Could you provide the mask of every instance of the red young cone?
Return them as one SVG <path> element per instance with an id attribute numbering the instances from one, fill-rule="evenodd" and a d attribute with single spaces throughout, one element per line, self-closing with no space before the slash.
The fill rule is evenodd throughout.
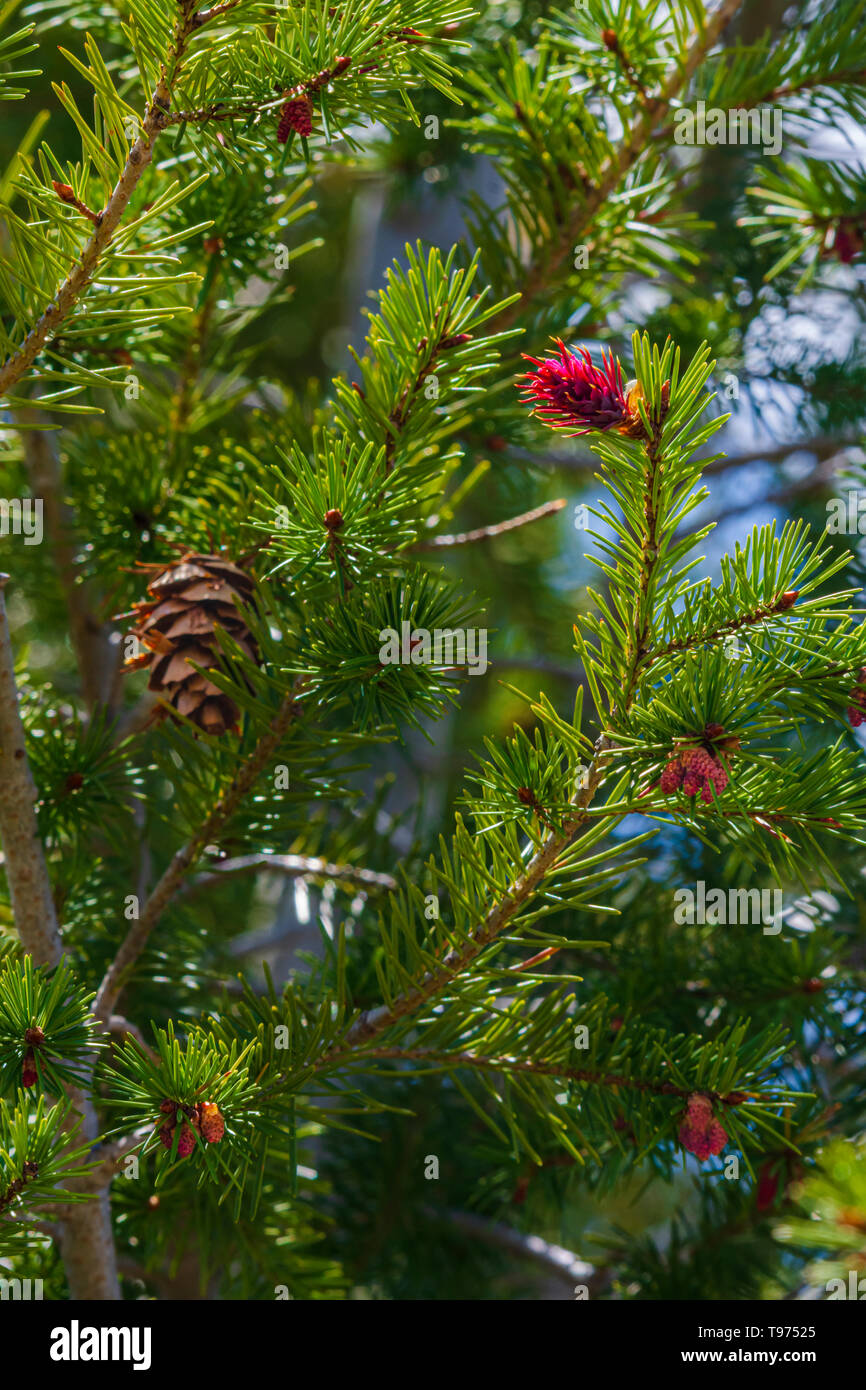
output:
<path id="1" fill-rule="evenodd" d="M 284 144 L 288 141 L 290 135 L 293 131 L 302 137 L 308 137 L 312 131 L 313 104 L 310 98 L 305 92 L 298 96 L 289 99 L 281 109 L 277 133 L 277 139 L 279 143 Z"/>
<path id="2" fill-rule="evenodd" d="M 668 795 L 678 790 L 682 785 L 684 773 L 683 765 L 679 758 L 675 757 L 667 763 L 662 773 L 659 783 L 660 789 L 664 795 Z"/>
<path id="3" fill-rule="evenodd" d="M 859 727 L 866 718 L 866 673 L 866 666 L 859 672 L 859 682 L 849 693 L 850 704 L 847 710 L 848 717 L 852 727 Z"/>
<path id="4" fill-rule="evenodd" d="M 644 431 L 638 414 L 630 408 L 631 391 L 627 393 L 621 366 L 612 354 L 602 350 L 602 368 L 593 364 L 589 350 L 582 346 L 577 354 L 567 349 L 561 340 L 555 339 L 560 358 L 537 359 L 523 355 L 537 370 L 525 374 L 524 399 L 534 403 L 536 416 L 551 428 L 581 435 L 593 430 L 605 431 L 615 429 L 620 433 L 641 437 Z"/>
<path id="5" fill-rule="evenodd" d="M 698 1091 L 688 1097 L 686 1110 L 682 1118 L 678 1132 L 678 1136 L 684 1148 L 693 1154 L 702 1162 L 722 1151 L 728 1141 L 728 1136 L 720 1122 L 714 1117 L 712 1103 L 709 1097 Z"/>
<path id="6" fill-rule="evenodd" d="M 189 1156 L 194 1150 L 196 1141 L 194 1131 L 188 1124 L 184 1123 L 182 1126 L 178 1142 L 177 1152 L 178 1158 L 183 1159 Z"/>

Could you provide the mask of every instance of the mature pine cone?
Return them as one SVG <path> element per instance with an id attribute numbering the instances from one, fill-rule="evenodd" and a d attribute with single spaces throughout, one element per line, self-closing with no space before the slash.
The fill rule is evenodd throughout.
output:
<path id="1" fill-rule="evenodd" d="M 188 718 L 206 732 L 219 735 L 238 728 L 239 709 L 233 700 L 190 664 L 207 669 L 219 666 L 221 653 L 214 630 L 221 627 L 256 663 L 259 659 L 258 648 L 234 600 L 245 606 L 250 603 L 254 587 L 252 579 L 239 566 L 218 555 L 187 553 L 158 573 L 147 588 L 153 599 L 133 605 L 139 623 L 133 633 L 148 651 L 126 663 L 126 670 L 150 667 L 149 689 L 159 693 L 179 714 Z"/>

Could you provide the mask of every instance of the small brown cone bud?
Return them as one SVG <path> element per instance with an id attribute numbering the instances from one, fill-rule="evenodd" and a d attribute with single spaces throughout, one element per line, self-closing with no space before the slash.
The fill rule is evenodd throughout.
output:
<path id="1" fill-rule="evenodd" d="M 44 1042 L 45 1036 L 43 1031 L 39 1025 L 34 1025 L 25 1030 L 24 1041 L 31 1047 L 41 1046 Z"/>
<path id="2" fill-rule="evenodd" d="M 626 419 L 624 423 L 618 426 L 617 432 L 629 438 L 642 439 L 646 437 L 646 431 L 640 416 L 639 403 L 646 399 L 642 388 L 637 380 L 633 380 L 627 383 L 625 390 L 625 409 Z"/>
<path id="3" fill-rule="evenodd" d="M 344 525 L 344 518 L 341 512 L 338 508 L 331 508 L 324 514 L 324 524 L 327 529 L 331 531 L 339 530 Z"/>
<path id="4" fill-rule="evenodd" d="M 786 611 L 795 605 L 800 591 L 787 591 L 781 596 L 776 605 L 778 611 Z"/>
<path id="5" fill-rule="evenodd" d="M 200 1104 L 199 1111 L 200 1133 L 207 1143 L 216 1143 L 222 1139 L 225 1131 L 225 1123 L 223 1115 L 215 1103 L 204 1102 Z"/>

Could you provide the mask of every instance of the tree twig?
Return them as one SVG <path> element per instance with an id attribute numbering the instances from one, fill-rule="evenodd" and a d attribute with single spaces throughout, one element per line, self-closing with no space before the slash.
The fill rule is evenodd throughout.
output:
<path id="1" fill-rule="evenodd" d="M 511 886 L 464 941 L 450 950 L 439 964 L 401 994 L 371 1010 L 363 1011 L 320 1059 L 321 1067 L 328 1067 L 360 1046 L 365 1046 L 451 984 L 503 932 L 525 903 L 531 898 L 579 831 L 593 817 L 589 808 L 603 780 L 615 746 L 609 734 L 603 731 L 595 742 L 592 758 L 581 785 L 569 803 L 572 809 L 560 830 L 551 830 Z M 650 658 L 651 604 L 647 604 L 660 562 L 656 492 L 657 475 L 663 461 L 660 451 L 660 426 L 657 422 L 645 447 L 647 464 L 644 476 L 643 515 L 639 577 L 635 599 L 633 629 L 629 636 L 622 692 L 608 716 L 607 725 L 613 729 L 618 718 L 630 710 L 640 675 Z"/>
<path id="2" fill-rule="evenodd" d="M 418 541 L 411 548 L 414 552 L 459 546 L 493 538 L 517 529 L 560 511 L 567 506 L 567 499 L 560 498 L 548 502 L 522 514 L 506 520 L 467 532 L 448 535 L 441 535 Z"/>
<path id="3" fill-rule="evenodd" d="M 462 1067 L 483 1071 L 549 1076 L 584 1084 L 618 1089 L 634 1089 L 655 1094 L 687 1099 L 691 1091 L 689 1087 L 679 1087 L 667 1081 L 648 1080 L 639 1076 L 600 1071 L 589 1068 L 574 1068 L 565 1063 L 503 1056 L 489 1056 L 469 1052 L 451 1053 L 425 1048 L 403 1048 L 397 1046 L 366 1048 L 359 1060 L 365 1062 L 371 1058 L 396 1061 L 410 1061 L 436 1069 Z M 725 1100 L 724 1096 L 709 1092 L 716 1100 Z"/>
<path id="4" fill-rule="evenodd" d="M 550 256 L 530 266 L 520 298 L 489 322 L 486 331 L 494 334 L 509 328 L 555 276 L 572 253 L 575 242 L 592 223 L 597 214 L 642 153 L 649 139 L 668 114 L 675 98 L 688 83 L 705 55 L 711 50 L 745 0 L 723 0 L 717 10 L 709 17 L 706 26 L 694 39 L 682 64 L 677 66 L 666 81 L 659 97 L 651 99 L 640 117 L 630 129 L 596 185 L 589 188 L 585 199 L 560 229 L 558 241 Z"/>
<path id="5" fill-rule="evenodd" d="M 535 1264 L 549 1276 L 564 1284 L 572 1295 L 575 1284 L 587 1284 L 598 1279 L 596 1267 L 582 1260 L 571 1251 L 546 1241 L 536 1235 L 528 1235 L 500 1223 L 493 1223 L 473 1213 L 455 1210 L 448 1213 L 448 1220 L 457 1229 L 474 1238 L 495 1246 L 510 1254 Z M 430 1212 L 438 1218 L 439 1212 Z"/>
<path id="6" fill-rule="evenodd" d="M 153 1126 L 144 1126 L 116 1140 L 102 1144 L 91 1152 L 89 1162 L 96 1164 L 81 1181 L 77 1190 L 84 1192 L 95 1193 L 107 1188 L 118 1173 L 118 1169 L 125 1158 L 136 1150 L 140 1148 L 152 1132 Z"/>
<path id="7" fill-rule="evenodd" d="M 156 85 L 138 137 L 130 149 L 125 165 L 91 235 L 72 269 L 25 338 L 19 349 L 0 366 L 0 397 L 6 396 L 29 370 L 51 336 L 55 336 L 59 328 L 92 281 L 130 202 L 131 197 L 152 160 L 157 137 L 166 128 L 170 106 L 170 85 L 184 58 L 190 37 L 196 27 L 191 7 L 187 4 L 180 7 L 169 59 Z"/>
<path id="8" fill-rule="evenodd" d="M 217 862 L 212 870 L 198 878 L 188 879 L 175 895 L 175 903 L 215 886 L 226 878 L 266 871 L 293 877 L 316 876 L 394 891 L 398 883 L 393 876 L 350 864 L 336 865 L 316 857 L 296 855 L 275 855 L 261 852 Z"/>
<path id="9" fill-rule="evenodd" d="M 187 875 L 207 845 L 215 841 L 222 828 L 242 802 L 278 747 L 298 708 L 297 699 L 300 688 L 296 685 L 284 699 L 268 733 L 262 737 L 227 789 L 218 800 L 198 831 L 175 854 L 126 936 L 99 987 L 93 1009 L 95 1016 L 104 1020 L 112 1011 L 130 971 L 140 957 L 158 920 L 179 891 Z"/>

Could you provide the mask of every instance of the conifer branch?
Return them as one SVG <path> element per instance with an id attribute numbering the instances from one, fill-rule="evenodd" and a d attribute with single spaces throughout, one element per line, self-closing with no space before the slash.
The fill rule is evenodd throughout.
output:
<path id="1" fill-rule="evenodd" d="M 329 1066 L 352 1049 L 366 1044 L 403 1019 L 421 1008 L 432 998 L 450 986 L 506 928 L 516 914 L 534 894 L 563 852 L 567 849 L 578 829 L 589 820 L 588 808 L 603 777 L 608 749 L 612 746 L 606 736 L 601 736 L 596 743 L 585 786 L 573 802 L 574 812 L 567 820 L 563 831 L 550 834 L 506 895 L 492 907 L 465 944 L 448 952 L 436 969 L 391 1002 L 361 1013 L 334 1046 L 335 1052 L 323 1054 L 322 1062 Z"/>
<path id="2" fill-rule="evenodd" d="M 450 986 L 505 929 L 523 905 L 531 899 L 559 858 L 569 846 L 577 832 L 590 818 L 589 808 L 602 781 L 613 745 L 609 737 L 603 733 L 596 741 L 594 753 L 585 777 L 585 783 L 572 800 L 573 812 L 566 820 L 562 831 L 552 831 L 529 861 L 526 869 L 506 895 L 493 906 L 465 944 L 447 953 L 440 967 L 430 972 L 416 985 L 391 1002 L 363 1012 L 350 1026 L 345 1035 L 336 1045 L 339 1053 L 357 1046 L 363 1046 Z M 626 712 L 633 698 L 638 672 L 645 655 L 645 630 L 642 626 L 631 657 L 631 673 L 626 683 L 621 709 Z M 657 560 L 649 545 L 644 545 L 644 579 L 647 586 Z M 617 712 L 611 711 L 611 722 Z"/>
<path id="3" fill-rule="evenodd" d="M 643 524 L 634 541 L 637 574 L 630 627 L 624 633 L 625 651 L 617 692 L 606 717 L 607 730 L 600 733 L 579 790 L 569 799 L 570 810 L 561 821 L 561 829 L 551 828 L 509 890 L 494 904 L 464 942 L 450 950 L 436 967 L 393 999 L 359 1015 L 319 1061 L 328 1067 L 357 1048 L 363 1049 L 390 1028 L 428 1003 L 431 999 L 449 988 L 504 931 L 523 906 L 530 901 L 572 842 L 579 829 L 595 818 L 590 808 L 616 748 L 613 732 L 630 710 L 642 676 L 653 660 L 651 639 L 655 610 L 655 594 L 662 563 L 659 535 L 666 518 L 660 514 L 659 479 L 664 466 L 663 423 L 669 404 L 662 390 L 658 409 L 643 427 L 643 463 L 639 503 L 634 511 Z M 777 602 L 788 609 L 797 596 L 787 592 Z M 610 808 L 613 819 L 618 818 L 620 807 Z"/>
<path id="4" fill-rule="evenodd" d="M 401 436 L 406 430 L 418 397 L 428 377 L 435 372 L 442 353 L 451 348 L 461 345 L 468 335 L 452 335 L 449 325 L 450 306 L 447 301 L 442 307 L 437 335 L 431 343 L 425 341 L 418 345 L 418 351 L 423 354 L 424 360 L 411 380 L 407 382 L 388 420 L 385 442 L 385 470 L 388 474 L 393 467 L 395 455 Z"/>
<path id="5" fill-rule="evenodd" d="M 424 976 L 422 980 L 389 1003 L 362 1012 L 333 1047 L 337 1054 L 365 1045 L 451 985 L 507 927 L 523 905 L 531 899 L 579 831 L 591 818 L 589 809 L 604 776 L 614 744 L 604 731 L 598 738 L 583 784 L 570 801 L 571 811 L 564 820 L 563 827 L 548 834 L 510 890 L 488 912 L 465 943 L 447 953 L 438 967 Z M 611 727 L 631 706 L 640 673 L 647 659 L 651 612 L 650 594 L 659 559 L 656 543 L 655 474 L 661 463 L 659 426 L 654 426 L 651 439 L 645 445 L 647 464 L 644 487 L 644 533 L 641 539 L 640 579 L 626 664 L 623 692 L 618 705 L 610 711 L 608 722 Z M 330 1064 L 333 1054 L 325 1053 L 323 1060 Z"/>
<path id="6" fill-rule="evenodd" d="M 153 96 L 138 137 L 132 147 L 121 175 L 79 259 L 53 298 L 27 335 L 22 345 L 0 368 L 0 396 L 7 395 L 30 368 L 50 337 L 56 335 L 59 328 L 88 287 L 108 246 L 126 211 L 131 197 L 153 157 L 156 138 L 165 127 L 170 100 L 169 81 L 165 69 Z M 193 26 L 189 5 L 181 7 L 174 35 L 172 72 L 176 71 L 183 57 Z"/>
<path id="7" fill-rule="evenodd" d="M 758 98 L 758 104 L 772 104 L 791 96 L 825 87 L 844 86 L 850 84 L 860 85 L 864 80 L 864 73 L 862 69 L 843 69 L 832 72 L 826 72 L 791 81 L 773 89 Z"/>
<path id="8" fill-rule="evenodd" d="M 547 285 L 554 280 L 572 254 L 572 248 L 590 226 L 597 215 L 642 154 L 653 135 L 670 113 L 672 103 L 689 82 L 703 59 L 712 49 L 745 0 L 723 0 L 704 28 L 694 39 L 683 61 L 668 77 L 659 96 L 652 98 L 645 110 L 628 132 L 597 184 L 587 189 L 585 198 L 560 229 L 554 246 L 544 260 L 530 264 L 519 298 L 489 323 L 489 332 L 498 332 L 510 328 Z"/>
<path id="9" fill-rule="evenodd" d="M 298 698 L 301 688 L 297 683 L 284 699 L 268 733 L 262 737 L 227 789 L 219 799 L 198 830 L 174 856 L 126 936 L 99 987 L 93 1008 L 96 1017 L 104 1020 L 112 1011 L 130 971 L 147 945 L 151 932 L 184 883 L 187 874 L 196 863 L 206 846 L 216 841 L 227 822 L 244 801 L 277 749 L 289 726 L 298 713 Z"/>
<path id="10" fill-rule="evenodd" d="M 192 35 L 215 11 L 196 17 L 194 0 L 181 0 L 171 45 L 138 136 L 131 148 L 120 176 L 104 208 L 96 216 L 87 211 L 94 223 L 94 230 L 73 267 L 46 308 L 27 334 L 20 348 L 0 366 L 0 398 L 7 395 L 30 369 L 49 339 L 57 335 L 59 328 L 84 294 L 97 272 L 101 261 L 125 215 L 131 198 L 153 158 L 157 139 L 169 124 L 171 87 L 183 64 Z"/>
<path id="11" fill-rule="evenodd" d="M 470 1052 L 450 1052 L 424 1048 L 377 1047 L 364 1050 L 363 1057 L 394 1061 L 410 1061 L 436 1069 L 464 1067 L 485 1071 L 550 1076 L 588 1085 L 616 1089 L 630 1089 L 686 1100 L 691 1093 L 690 1087 L 679 1087 L 670 1083 L 633 1075 L 595 1070 L 590 1068 L 575 1068 L 561 1063 L 522 1058 L 483 1055 Z M 710 1092 L 711 1099 L 725 1103 L 727 1097 Z"/>
<path id="12" fill-rule="evenodd" d="M 567 499 L 561 498 L 546 503 L 515 517 L 467 532 L 450 535 L 441 535 L 421 540 L 410 548 L 414 551 L 420 551 L 454 547 L 494 538 L 517 529 L 560 511 L 567 506 Z"/>
<path id="13" fill-rule="evenodd" d="M 747 627 L 763 624 L 791 610 L 796 602 L 798 595 L 796 591 L 787 591 L 775 598 L 769 603 L 740 614 L 710 629 L 706 629 L 678 639 L 674 639 L 649 653 L 647 657 L 648 665 L 663 657 L 714 641 Z"/>

